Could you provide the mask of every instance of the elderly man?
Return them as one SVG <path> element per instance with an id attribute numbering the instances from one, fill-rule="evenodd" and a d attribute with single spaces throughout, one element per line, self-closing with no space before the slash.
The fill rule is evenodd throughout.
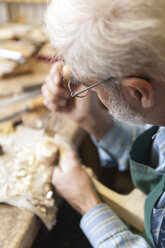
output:
<path id="1" fill-rule="evenodd" d="M 57 63 L 52 69 L 43 90 L 46 105 L 52 110 L 62 112 L 69 116 L 95 137 L 95 141 L 100 150 L 104 151 L 107 157 L 113 156 L 118 160 L 121 170 L 125 167 L 129 161 L 133 184 L 148 195 L 145 205 L 145 223 L 146 233 L 151 245 L 155 247 L 165 247 L 165 220 L 164 216 L 165 210 L 165 178 L 164 174 L 165 168 L 165 73 L 165 13 L 165 1 L 161 0 L 124 0 L 54 0 L 48 8 L 46 16 L 47 29 L 51 40 L 63 61 L 69 65 L 72 75 L 69 87 L 73 96 L 84 96 L 89 90 L 89 86 L 94 92 L 89 92 L 85 98 L 72 98 L 62 85 L 61 74 L 62 63 Z M 81 167 L 74 151 L 70 150 L 55 169 L 52 180 L 57 192 L 62 196 L 78 211 L 83 215 L 80 225 L 83 231 L 93 246 L 98 248 L 109 247 L 151 247 L 142 237 L 131 233 L 125 225 L 106 204 L 101 201 L 88 177 Z M 96 94 L 109 111 L 110 113 L 99 104 Z M 145 130 L 145 124 L 152 124 L 152 128 Z M 127 121 L 135 124 L 126 124 L 122 121 Z M 80 92 L 83 88 L 88 90 Z"/>

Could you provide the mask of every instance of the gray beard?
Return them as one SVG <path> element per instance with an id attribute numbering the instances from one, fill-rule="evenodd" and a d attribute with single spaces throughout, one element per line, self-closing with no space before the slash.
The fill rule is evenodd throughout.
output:
<path id="1" fill-rule="evenodd" d="M 128 122 L 136 124 L 144 124 L 143 116 L 138 113 L 137 113 L 132 109 L 131 108 L 127 102 L 124 98 L 123 96 L 119 95 L 121 93 L 117 92 L 113 92 L 115 93 L 111 95 L 113 96 L 109 98 L 109 103 L 108 103 L 111 107 L 111 109 L 109 109 L 109 113 L 111 114 L 114 119 L 119 120 L 126 122 Z"/>

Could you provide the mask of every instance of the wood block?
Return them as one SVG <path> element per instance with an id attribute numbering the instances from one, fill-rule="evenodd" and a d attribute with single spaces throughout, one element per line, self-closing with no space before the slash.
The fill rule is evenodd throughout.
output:
<path id="1" fill-rule="evenodd" d="M 23 209 L 19 209 L 15 207 L 4 204 L 0 204 L 0 218 L 1 222 L 0 229 L 0 247 L 3 248 L 28 248 L 30 247 L 38 232 L 41 225 L 41 223 L 39 219 L 32 213 L 28 211 Z"/>

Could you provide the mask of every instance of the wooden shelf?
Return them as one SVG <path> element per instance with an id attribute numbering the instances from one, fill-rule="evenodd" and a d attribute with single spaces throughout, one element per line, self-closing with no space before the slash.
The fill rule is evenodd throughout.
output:
<path id="1" fill-rule="evenodd" d="M 49 0 L 0 0 L 0 3 L 26 3 L 41 4 L 46 4 L 50 2 Z"/>

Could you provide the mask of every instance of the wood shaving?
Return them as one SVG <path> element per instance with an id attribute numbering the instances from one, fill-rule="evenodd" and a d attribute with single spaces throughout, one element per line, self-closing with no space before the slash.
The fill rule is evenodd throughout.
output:
<path id="1" fill-rule="evenodd" d="M 57 209 L 53 195 L 53 192 L 51 182 L 53 167 L 49 164 L 52 164 L 54 159 L 57 148 L 54 142 L 53 138 L 46 137 L 42 136 L 40 131 L 23 127 L 19 127 L 16 132 L 7 135 L 3 134 L 0 134 L 0 143 L 3 147 L 4 155 L 0 157 L 0 201 L 13 205 L 17 207 L 25 208 L 31 211 L 40 217 L 47 227 L 50 230 L 56 222 L 56 213 Z M 39 150 L 43 151 L 45 148 L 45 157 Z M 51 149 L 46 150 L 46 147 L 51 148 Z M 47 158 L 49 160 L 46 162 Z"/>

